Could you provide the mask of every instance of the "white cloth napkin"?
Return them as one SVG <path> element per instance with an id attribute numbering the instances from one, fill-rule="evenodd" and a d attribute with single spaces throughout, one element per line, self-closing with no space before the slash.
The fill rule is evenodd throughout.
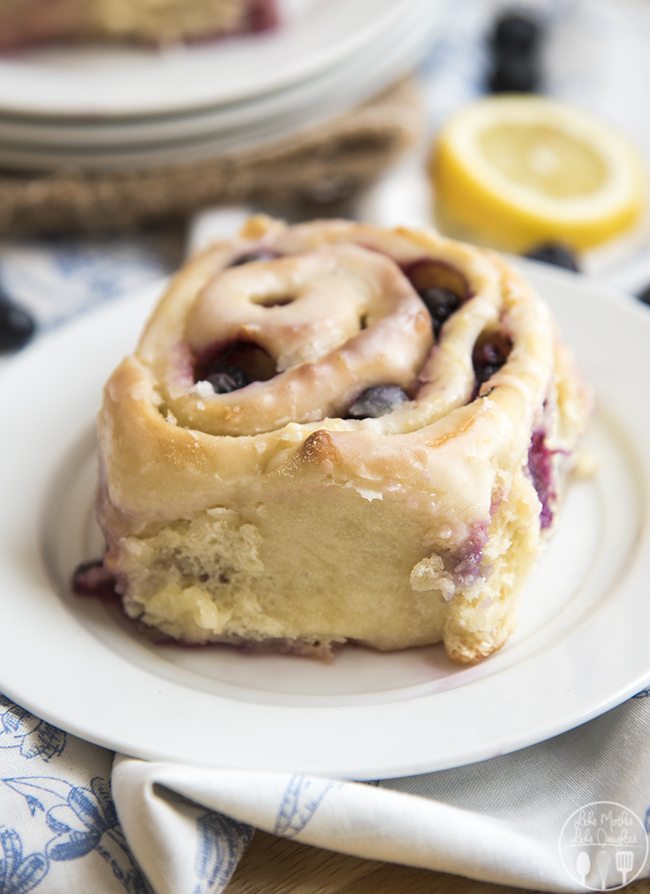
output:
<path id="1" fill-rule="evenodd" d="M 642 877 L 648 874 L 646 830 L 650 830 L 650 693 L 649 689 L 600 718 L 546 742 L 502 757 L 448 771 L 365 784 L 286 774 L 206 770 L 121 757 L 112 754 L 59 731 L 5 700 L 0 698 L 0 893 L 21 894 L 37 889 L 40 894 L 101 892 L 105 894 L 217 894 L 225 889 L 256 828 L 310 844 L 355 855 L 455 873 L 482 880 L 549 891 L 583 891 L 576 868 L 584 845 L 572 842 L 588 804 L 598 802 L 593 818 L 616 842 L 596 849 L 610 855 L 606 878 L 609 888 L 621 884 L 622 875 L 616 864 L 616 851 L 632 852 L 631 869 Z M 596 890 L 602 889 L 594 848 L 585 882 Z M 626 843 L 619 843 L 620 824 L 628 824 Z"/>
<path id="2" fill-rule="evenodd" d="M 650 819 L 650 699 L 638 697 L 601 718 L 547 742 L 504 757 L 448 771 L 379 782 L 377 786 L 294 775 L 195 770 L 172 765 L 117 758 L 113 773 L 114 796 L 125 834 L 137 858 L 158 893 L 193 891 L 198 877 L 206 884 L 200 891 L 221 891 L 255 827 L 309 844 L 360 856 L 449 872 L 481 880 L 553 891 L 582 890 L 561 862 L 560 839 L 565 821 L 589 802 L 618 802 L 647 825 Z M 634 849 L 633 867 L 640 870 L 646 854 L 645 833 L 639 828 L 638 847 Z M 597 864 L 594 860 L 586 881 L 600 888 Z M 609 886 L 622 883 L 613 860 L 608 876 Z M 193 863 L 178 861 L 179 852 L 196 854 Z M 578 845 L 569 868 L 575 871 L 577 856 L 585 849 Z M 184 842 L 184 847 L 169 848 L 169 842 Z"/>
<path id="3" fill-rule="evenodd" d="M 194 769 L 121 757 L 65 734 L 0 696 L 0 894 L 89 894 L 216 894 L 224 889 L 256 828 L 337 851 L 455 873 L 476 879 L 551 891 L 602 889 L 650 872 L 646 854 L 650 816 L 650 693 L 649 689 L 599 719 L 534 747 L 466 767 L 414 777 L 363 784 L 293 775 Z M 0 283 L 6 292 L 33 309 L 44 329 L 142 282 L 168 272 L 178 263 L 182 242 L 150 239 L 6 244 L 0 248 Z M 632 80 L 623 74 L 640 68 L 628 62 L 633 52 L 648 65 L 644 41 L 629 37 L 650 14 L 639 0 L 539 0 L 550 19 L 570 23 L 560 43 L 549 46 L 553 91 L 595 107 L 607 90 L 609 115 L 628 122 L 650 157 L 648 119 L 635 113 L 647 78 L 641 78 L 634 98 Z M 478 92 L 485 59 L 480 36 L 495 3 L 474 0 L 458 5 L 443 38 L 425 67 L 432 123 Z M 414 198 L 427 187 L 408 163 L 380 193 L 366 198 L 366 213 L 384 222 L 426 213 Z M 605 271 L 612 281 L 635 288 L 650 280 L 649 252 Z M 194 228 L 190 244 L 198 245 L 225 223 L 222 215 L 201 217 Z M 615 66 L 623 66 L 617 80 L 607 76 Z M 609 60 L 604 66 L 601 51 L 606 44 Z M 230 210 L 228 231 L 239 212 Z"/>

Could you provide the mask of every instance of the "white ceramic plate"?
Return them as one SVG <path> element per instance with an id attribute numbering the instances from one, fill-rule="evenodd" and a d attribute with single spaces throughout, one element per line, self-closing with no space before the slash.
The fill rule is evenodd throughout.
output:
<path id="1" fill-rule="evenodd" d="M 283 0 L 283 24 L 272 32 L 162 50 L 113 47 L 67 47 L 18 53 L 0 60 L 0 110 L 26 115 L 86 118 L 112 116 L 152 115 L 183 111 L 246 99 L 299 81 L 337 65 L 397 25 L 414 0 L 289 0 Z"/>
<path id="2" fill-rule="evenodd" d="M 0 444 L 0 615 L 1 621 L 0 689 L 38 715 L 82 737 L 131 755 L 227 767 L 304 771 L 363 779 L 423 772 L 491 757 L 541 740 L 596 716 L 641 688 L 649 680 L 650 572 L 650 415 L 646 412 L 650 365 L 650 314 L 593 282 L 528 263 L 525 268 L 553 308 L 598 394 L 599 408 L 588 443 L 600 462 L 597 476 L 572 486 L 555 536 L 523 594 L 519 629 L 502 651 L 474 668 L 452 667 L 440 646 L 384 655 L 356 648 L 344 649 L 331 666 L 300 658 L 246 655 L 224 647 L 200 649 L 152 645 L 139 637 L 115 605 L 72 595 L 67 584 L 76 562 L 99 554 L 101 548 L 92 520 L 94 472 L 93 421 L 104 379 L 120 357 L 131 348 L 160 285 L 109 306 L 57 332 L 8 365 L 0 379 L 3 434 Z"/>
<path id="3" fill-rule="evenodd" d="M 430 4 L 430 0 L 414 0 L 391 32 L 378 35 L 372 42 L 335 66 L 330 67 L 310 78 L 306 78 L 274 91 L 270 91 L 236 102 L 199 109 L 189 113 L 154 117 L 137 117 L 125 119 L 77 120 L 15 116 L 0 113 L 0 129 L 3 144 L 37 148 L 53 147 L 70 148 L 140 145 L 153 142 L 198 138 L 221 129 L 248 126 L 264 118 L 309 106 L 334 89 L 344 93 L 343 87 L 355 87 L 359 76 L 364 73 L 373 75 L 380 87 L 385 80 L 382 76 L 385 55 L 388 50 L 396 50 L 415 32 L 431 39 L 440 22 L 446 0 Z M 413 59 L 410 68 L 414 68 L 418 59 Z"/>
<path id="4" fill-rule="evenodd" d="M 170 119 L 137 125 L 104 125 L 103 129 L 52 126 L 52 142 L 46 138 L 47 128 L 35 133 L 31 142 L 14 142 L 13 136 L 29 137 L 28 124 L 4 126 L 1 121 L 0 165 L 23 170 L 31 168 L 64 169 L 78 166 L 95 170 L 130 169 L 198 160 L 284 137 L 340 113 L 365 100 L 413 69 L 429 48 L 440 19 L 429 14 L 422 16 L 426 1 L 419 0 L 395 29 L 341 65 L 312 80 L 247 103 L 213 110 L 196 117 Z"/>

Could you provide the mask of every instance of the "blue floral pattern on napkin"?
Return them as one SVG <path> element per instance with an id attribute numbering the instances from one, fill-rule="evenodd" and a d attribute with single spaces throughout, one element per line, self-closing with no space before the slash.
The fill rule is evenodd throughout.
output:
<path id="1" fill-rule="evenodd" d="M 49 868 L 47 860 L 43 854 L 37 853 L 24 854 L 21 838 L 14 829 L 6 828 L 0 828 L 0 893 L 5 894 L 23 894 L 34 889 L 46 876 Z"/>
<path id="2" fill-rule="evenodd" d="M 196 885 L 192 894 L 218 894 L 229 882 L 242 856 L 255 833 L 252 827 L 235 821 L 225 816 L 211 812 L 207 812 L 200 815 L 197 820 L 197 852 L 195 862 Z"/>
<path id="3" fill-rule="evenodd" d="M 341 785 L 330 780 L 323 780 L 297 775 L 292 775 L 287 784 L 278 811 L 273 831 L 275 834 L 290 838 L 298 836 L 312 819 L 316 813 L 322 801 L 329 791 Z"/>
<path id="4" fill-rule="evenodd" d="M 40 720 L 0 695 L 0 749 L 11 748 L 18 748 L 22 756 L 28 759 L 40 757 L 46 762 L 61 754 L 65 746 L 67 734 L 44 721 Z"/>
<path id="5" fill-rule="evenodd" d="M 45 825 L 52 834 L 46 842 L 42 853 L 32 854 L 22 862 L 22 883 L 32 885 L 24 890 L 30 890 L 46 876 L 52 863 L 79 859 L 95 852 L 108 863 L 113 875 L 128 894 L 149 894 L 150 889 L 131 855 L 120 827 L 110 795 L 109 782 L 101 777 L 92 778 L 88 787 L 76 786 L 63 779 L 52 777 L 3 778 L 1 782 L 17 793 L 23 796 L 32 818 L 45 821 Z M 25 868 L 29 860 L 33 871 L 27 872 Z M 20 842 L 15 830 L 11 830 L 15 841 Z"/>
<path id="6" fill-rule="evenodd" d="M 109 752 L 70 736 L 0 695 L 0 760 L 0 852 L 0 894 L 26 894 L 44 883 L 44 890 L 57 893 L 67 888 L 62 871 L 71 863 L 94 861 L 88 869 L 95 881 L 93 890 L 108 894 L 154 894 L 152 889 L 129 848 L 111 796 L 110 779 L 112 756 Z M 217 813 L 201 810 L 196 818 L 196 850 L 192 894 L 217 894 L 224 890 L 253 836 L 254 828 Z"/>
<path id="7" fill-rule="evenodd" d="M 86 766 L 94 761 L 79 760 L 81 750 L 86 758 L 94 752 L 104 756 L 108 753 L 74 739 L 72 763 L 66 754 L 69 736 L 0 695 L 0 748 L 7 752 L 0 765 L 0 857 L 0 894 L 24 894 L 35 889 L 49 876 L 56 873 L 57 864 L 79 860 L 94 855 L 102 859 L 110 871 L 109 878 L 120 886 L 112 889 L 134 894 L 151 894 L 151 889 L 131 854 L 120 826 L 110 792 L 108 776 L 95 775 L 88 778 Z M 110 773 L 110 758 L 103 762 Z M 8 766 L 14 771 L 11 775 L 4 774 Z M 10 815 L 12 819 L 11 825 L 5 821 Z"/>

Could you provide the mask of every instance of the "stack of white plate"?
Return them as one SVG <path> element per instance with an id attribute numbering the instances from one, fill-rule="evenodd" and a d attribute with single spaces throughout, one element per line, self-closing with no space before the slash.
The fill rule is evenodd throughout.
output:
<path id="1" fill-rule="evenodd" d="M 0 60 L 0 164 L 6 168 L 28 170 L 126 170 L 189 162 L 270 142 L 345 111 L 374 94 L 414 68 L 430 46 L 441 16 L 443 0 L 284 0 L 282 26 L 270 33 L 160 50 L 107 47 L 70 47 L 17 53 Z"/>

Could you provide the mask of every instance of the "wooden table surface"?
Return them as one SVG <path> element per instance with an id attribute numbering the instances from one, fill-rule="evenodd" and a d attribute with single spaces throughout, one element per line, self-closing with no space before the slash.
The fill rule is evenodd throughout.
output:
<path id="1" fill-rule="evenodd" d="M 503 894 L 523 894 L 524 889 L 477 882 L 445 874 L 361 859 L 338 854 L 257 832 L 229 885 L 227 894 L 403 894 Z M 650 894 L 650 880 L 642 880 L 626 887 L 630 894 Z"/>

